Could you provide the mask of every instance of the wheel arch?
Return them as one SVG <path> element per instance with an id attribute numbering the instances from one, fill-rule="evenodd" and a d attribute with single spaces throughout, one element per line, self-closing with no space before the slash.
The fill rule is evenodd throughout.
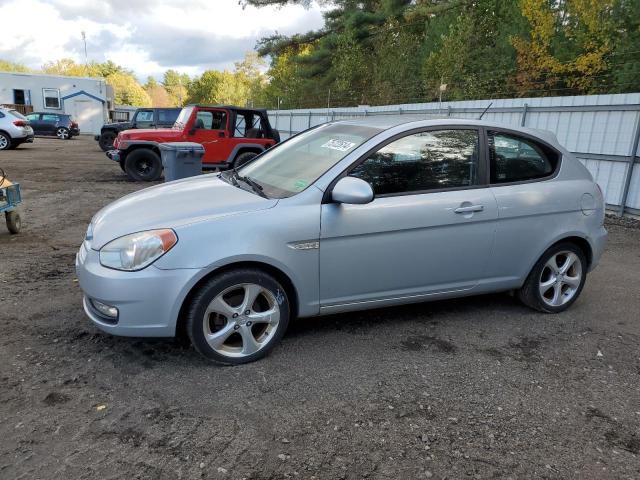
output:
<path id="1" fill-rule="evenodd" d="M 222 273 L 238 269 L 247 268 L 252 268 L 260 270 L 273 276 L 283 287 L 288 295 L 292 313 L 292 317 L 297 316 L 299 309 L 299 301 L 297 289 L 289 276 L 281 269 L 271 264 L 260 261 L 249 260 L 247 261 L 236 261 L 228 264 L 222 265 L 208 272 L 195 282 L 184 297 L 180 306 L 176 320 L 175 336 L 186 338 L 186 313 L 193 297 L 201 286 L 213 277 Z"/>
<path id="2" fill-rule="evenodd" d="M 227 159 L 228 162 L 232 162 L 240 155 L 244 153 L 251 152 L 258 154 L 262 153 L 265 149 L 263 145 L 254 143 L 243 143 L 235 146 L 231 152 Z"/>
<path id="3" fill-rule="evenodd" d="M 132 152 L 136 150 L 145 149 L 150 149 L 160 157 L 161 157 L 161 153 L 157 142 L 145 142 L 143 143 L 131 143 L 126 150 L 122 150 L 123 156 L 122 154 L 123 159 Z"/>
<path id="4" fill-rule="evenodd" d="M 528 268 L 525 277 L 521 280 L 524 282 L 535 266 L 538 261 L 546 251 L 557 244 L 567 242 L 576 244 L 584 253 L 587 260 L 587 271 L 590 268 L 593 260 L 593 247 L 587 238 L 579 232 L 570 232 L 563 235 L 556 237 L 541 250 L 537 254 Z"/>

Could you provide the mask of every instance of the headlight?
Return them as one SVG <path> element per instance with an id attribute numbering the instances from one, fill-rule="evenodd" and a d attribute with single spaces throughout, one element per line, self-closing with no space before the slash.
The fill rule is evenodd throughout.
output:
<path id="1" fill-rule="evenodd" d="M 140 270 L 146 267 L 158 259 L 173 247 L 177 242 L 177 237 L 174 231 L 170 229 L 163 229 L 159 230 L 153 230 L 135 233 L 118 238 L 105 245 L 100 251 L 100 262 L 103 266 L 119 270 L 130 271 Z"/>

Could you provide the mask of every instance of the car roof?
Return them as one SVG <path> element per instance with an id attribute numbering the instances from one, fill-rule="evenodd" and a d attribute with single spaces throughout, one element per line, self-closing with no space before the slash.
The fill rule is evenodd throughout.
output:
<path id="1" fill-rule="evenodd" d="M 544 130 L 518 126 L 482 120 L 470 119 L 457 119 L 448 117 L 424 119 L 418 114 L 409 114 L 401 115 L 397 114 L 387 115 L 379 115 L 362 117 L 355 119 L 333 121 L 332 123 L 376 128 L 384 130 L 400 126 L 404 126 L 407 130 L 415 128 L 425 128 L 443 126 L 467 126 L 493 128 L 518 132 L 538 138 L 555 146 L 559 146 L 559 143 L 554 133 Z"/>
<path id="2" fill-rule="evenodd" d="M 251 108 L 241 107 L 230 105 L 221 105 L 199 104 L 190 104 L 185 106 L 188 107 L 212 108 L 226 109 L 244 112 L 255 112 L 266 113 L 267 111 L 266 109 L 256 108 Z"/>

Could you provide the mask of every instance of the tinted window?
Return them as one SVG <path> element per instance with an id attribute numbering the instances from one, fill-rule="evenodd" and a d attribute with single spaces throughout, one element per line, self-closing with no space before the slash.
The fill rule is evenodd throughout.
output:
<path id="1" fill-rule="evenodd" d="M 447 188 L 470 186 L 476 183 L 478 160 L 478 133 L 474 130 L 455 129 L 424 132 L 401 138 L 383 147 L 351 171 L 350 175 L 360 178 L 370 183 L 377 195 L 402 193 Z"/>
<path id="2" fill-rule="evenodd" d="M 33 114 L 29 114 L 25 117 L 30 121 L 38 121 L 39 119 L 39 114 L 31 113 Z"/>
<path id="3" fill-rule="evenodd" d="M 559 156 L 551 149 L 524 138 L 497 132 L 489 132 L 491 183 L 502 183 L 523 181 L 541 178 L 551 175 L 555 170 Z"/>
<path id="4" fill-rule="evenodd" d="M 138 111 L 135 118 L 136 123 L 139 123 L 152 124 L 154 120 L 153 115 L 153 111 Z"/>
<path id="5" fill-rule="evenodd" d="M 43 114 L 42 117 L 42 121 L 48 122 L 52 122 L 54 123 L 58 121 L 58 116 L 53 114 Z"/>
<path id="6" fill-rule="evenodd" d="M 197 112 L 197 115 L 194 127 L 198 129 L 217 130 L 224 130 L 226 127 L 226 112 L 222 111 L 201 111 L 203 110 Z"/>
<path id="7" fill-rule="evenodd" d="M 180 111 L 178 110 L 158 110 L 158 119 L 159 123 L 166 124 L 173 124 L 177 118 Z"/>

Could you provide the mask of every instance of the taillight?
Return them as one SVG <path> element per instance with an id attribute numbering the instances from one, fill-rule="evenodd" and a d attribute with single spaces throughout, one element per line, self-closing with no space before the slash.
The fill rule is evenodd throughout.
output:
<path id="1" fill-rule="evenodd" d="M 77 128 L 78 126 L 78 124 L 74 121 L 71 122 L 71 127 L 73 128 Z"/>
<path id="2" fill-rule="evenodd" d="M 16 120 L 12 122 L 15 126 L 22 127 L 26 127 L 28 124 L 29 123 L 23 120 Z"/>

